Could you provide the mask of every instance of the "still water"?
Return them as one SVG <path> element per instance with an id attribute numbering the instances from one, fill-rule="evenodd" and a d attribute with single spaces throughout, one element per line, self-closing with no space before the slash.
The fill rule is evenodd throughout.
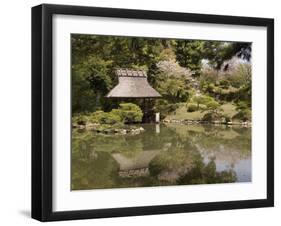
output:
<path id="1" fill-rule="evenodd" d="M 89 131 L 74 129 L 72 135 L 72 143 L 71 186 L 72 190 L 108 188 L 142 187 L 153 186 L 203 184 L 246 182 L 251 182 L 251 129 L 240 127 L 230 127 L 219 125 L 192 125 L 170 124 L 165 125 L 145 124 L 141 124 L 145 131 L 140 134 L 134 135 L 105 135 L 99 134 Z"/>

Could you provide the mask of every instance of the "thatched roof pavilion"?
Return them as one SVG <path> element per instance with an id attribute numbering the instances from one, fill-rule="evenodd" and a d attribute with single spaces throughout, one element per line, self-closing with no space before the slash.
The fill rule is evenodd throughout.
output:
<path id="1" fill-rule="evenodd" d="M 151 87 L 147 80 L 147 76 L 145 72 L 144 71 L 140 71 L 127 69 L 117 69 L 115 72 L 118 77 L 118 83 L 106 96 L 106 97 L 111 98 L 157 98 L 162 96 L 156 91 L 156 90 Z"/>

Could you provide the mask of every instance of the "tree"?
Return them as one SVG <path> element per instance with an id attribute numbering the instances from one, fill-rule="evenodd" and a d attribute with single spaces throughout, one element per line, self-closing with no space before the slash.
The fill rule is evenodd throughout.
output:
<path id="1" fill-rule="evenodd" d="M 180 66 L 174 59 L 169 59 L 171 60 L 164 60 L 157 63 L 157 75 L 155 76 L 156 80 L 155 83 L 155 87 L 160 94 L 167 100 L 172 103 L 183 102 L 181 101 L 186 101 L 189 95 L 188 88 L 188 80 L 191 76 L 191 72 L 190 70 Z"/>
<path id="2" fill-rule="evenodd" d="M 249 61 L 251 58 L 251 43 L 230 42 L 214 41 L 205 41 L 203 45 L 204 53 L 204 58 L 208 60 L 210 65 L 216 70 L 218 71 L 218 70 L 222 69 L 223 64 L 225 61 L 229 60 L 235 56 L 243 59 Z M 223 69 L 227 71 L 228 65 L 229 64 L 225 64 Z"/>
<path id="3" fill-rule="evenodd" d="M 181 66 L 188 68 L 193 72 L 193 75 L 198 76 L 200 73 L 202 66 L 202 61 L 207 60 L 210 66 L 216 70 L 220 70 L 222 66 L 225 61 L 230 59 L 235 56 L 243 59 L 249 61 L 251 58 L 251 43 L 230 42 L 216 41 L 211 41 L 189 40 L 176 40 L 174 45 L 176 57 L 177 60 Z"/>
<path id="4" fill-rule="evenodd" d="M 212 97 L 201 94 L 195 94 L 192 99 L 192 102 L 195 102 L 197 105 L 197 110 L 199 110 L 200 106 L 200 104 L 204 104 L 205 106 L 208 102 L 212 101 Z"/>
<path id="5" fill-rule="evenodd" d="M 180 66 L 188 68 L 192 71 L 193 75 L 197 76 L 200 74 L 201 66 L 201 62 L 204 57 L 203 54 L 204 50 L 203 49 L 204 45 L 204 41 L 186 40 L 177 40 L 175 43 L 175 50 L 176 58 L 180 65 Z"/>
<path id="6" fill-rule="evenodd" d="M 90 56 L 81 63 L 74 65 L 72 69 L 72 98 L 74 103 L 73 112 L 88 111 L 93 111 L 99 109 L 97 108 L 102 108 L 101 102 L 104 98 L 104 95 L 109 91 L 112 86 L 112 81 L 109 75 L 108 65 L 112 63 L 111 61 L 106 61 L 94 56 Z M 84 98 L 88 100 L 87 102 L 83 102 Z"/>
<path id="7" fill-rule="evenodd" d="M 162 80 L 157 82 L 157 86 L 156 88 L 163 97 L 170 102 L 175 103 L 179 102 L 183 102 L 187 100 L 189 94 L 187 88 L 186 90 L 186 85 L 184 81 L 179 79 L 173 78 L 167 78 L 169 79 Z"/>
<path id="8" fill-rule="evenodd" d="M 156 65 L 160 58 L 160 54 L 163 50 L 165 46 L 169 46 L 169 40 L 164 41 L 160 39 L 146 38 L 119 37 L 115 36 L 82 35 L 78 34 L 73 34 L 71 37 L 72 51 L 72 70 L 73 84 L 76 88 L 72 90 L 73 98 L 75 102 L 74 112 L 87 111 L 91 111 L 100 108 L 106 108 L 108 111 L 114 105 L 113 101 L 105 101 L 104 96 L 117 81 L 114 71 L 117 68 L 123 67 L 134 68 L 148 71 L 148 80 L 153 82 L 155 73 Z M 81 99 L 81 93 L 85 94 L 86 90 L 90 95 L 87 95 L 92 102 L 88 101 L 84 103 Z M 85 90 L 81 90 L 77 85 L 83 82 L 83 87 Z"/>
<path id="9" fill-rule="evenodd" d="M 218 108 L 220 105 L 217 101 L 213 100 L 212 100 L 206 103 L 206 105 L 208 110 L 212 112 L 216 112 Z"/>

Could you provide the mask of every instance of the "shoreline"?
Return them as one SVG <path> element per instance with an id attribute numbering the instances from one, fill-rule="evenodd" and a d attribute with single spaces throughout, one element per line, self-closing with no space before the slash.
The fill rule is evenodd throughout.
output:
<path id="1" fill-rule="evenodd" d="M 77 129 L 84 130 L 89 130 L 97 133 L 104 134 L 123 134 L 121 135 L 130 134 L 140 134 L 141 132 L 145 132 L 145 129 L 140 125 L 144 124 L 142 123 L 138 124 L 128 124 L 123 127 L 117 128 L 113 126 L 112 127 L 108 126 L 104 129 L 100 129 L 102 125 L 92 124 L 80 125 L 76 124 L 72 124 L 72 128 Z M 192 125 L 196 124 L 201 125 L 223 125 L 231 127 L 232 126 L 239 126 L 247 128 L 251 128 L 252 126 L 252 122 L 248 121 L 243 122 L 235 121 L 223 122 L 225 121 L 210 121 L 194 120 L 180 119 L 182 120 L 175 119 L 167 120 L 169 119 L 165 119 L 157 123 L 153 122 L 149 124 L 161 125 L 160 124 L 171 124 Z"/>
<path id="2" fill-rule="evenodd" d="M 227 121 L 229 122 L 222 121 L 216 120 L 218 121 L 207 121 L 199 120 L 181 119 L 166 119 L 162 120 L 162 123 L 167 124 L 171 123 L 178 124 L 190 125 L 193 124 L 217 125 L 225 125 L 230 126 L 234 125 L 237 126 L 250 127 L 248 128 L 252 127 L 252 122 L 248 121 L 243 122 L 241 121 Z"/>

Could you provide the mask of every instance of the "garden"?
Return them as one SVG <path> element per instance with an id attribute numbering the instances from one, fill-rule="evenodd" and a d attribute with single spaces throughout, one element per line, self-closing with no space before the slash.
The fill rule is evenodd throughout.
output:
<path id="1" fill-rule="evenodd" d="M 150 122 L 154 122 L 154 113 L 160 113 L 161 122 L 168 123 L 212 123 L 219 124 L 251 126 L 251 43 L 243 43 L 215 41 L 181 40 L 103 36 L 73 34 L 71 38 L 72 48 L 72 127 L 89 129 L 101 133 L 138 133 L 143 131 L 139 123 L 144 122 L 145 114 L 150 114 Z M 159 93 L 161 97 L 151 101 L 150 112 L 144 112 L 143 100 L 138 99 L 111 99 L 106 97 L 112 88 L 118 84 L 118 79 L 115 73 L 116 68 L 129 68 L 136 71 L 144 71 L 147 75 L 147 79 L 151 87 Z"/>

